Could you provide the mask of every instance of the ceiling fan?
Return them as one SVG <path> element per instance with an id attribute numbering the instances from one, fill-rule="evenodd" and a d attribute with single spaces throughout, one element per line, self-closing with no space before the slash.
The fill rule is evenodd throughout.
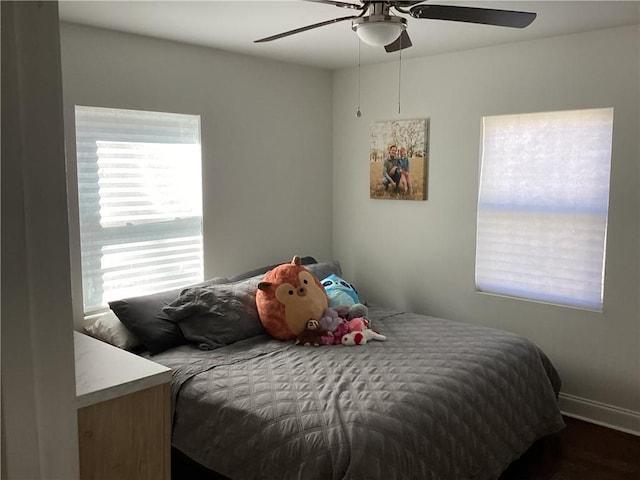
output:
<path id="1" fill-rule="evenodd" d="M 345 16 L 298 28 L 278 34 L 256 40 L 254 43 L 268 42 L 320 27 L 352 19 L 352 28 L 363 42 L 373 46 L 384 46 L 387 52 L 393 52 L 413 46 L 407 31 L 407 21 L 404 17 L 395 15 L 392 9 L 417 19 L 431 19 L 482 24 L 518 28 L 523 28 L 529 25 L 536 17 L 536 13 L 449 5 L 426 5 L 423 0 L 404 0 L 370 1 L 363 0 L 359 3 L 353 3 L 330 0 L 304 0 L 311 2 L 329 4 L 337 7 L 361 11 L 358 15 Z"/>

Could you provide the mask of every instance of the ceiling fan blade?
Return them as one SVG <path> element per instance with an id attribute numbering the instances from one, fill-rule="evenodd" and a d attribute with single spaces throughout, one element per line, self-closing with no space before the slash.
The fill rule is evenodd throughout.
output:
<path id="1" fill-rule="evenodd" d="M 392 52 L 411 47 L 412 43 L 410 38 L 406 30 L 403 30 L 400 36 L 392 43 L 385 46 L 385 51 L 389 53 Z"/>
<path id="2" fill-rule="evenodd" d="M 347 17 L 343 17 L 330 20 L 310 25 L 292 30 L 271 36 L 260 39 L 254 41 L 254 43 L 260 43 L 267 42 L 285 37 L 320 27 L 336 23 L 347 20 L 358 18 L 358 16 L 349 16 Z"/>
<path id="3" fill-rule="evenodd" d="M 417 5 L 410 8 L 410 13 L 414 18 L 444 20 L 492 25 L 519 28 L 523 28 L 529 25 L 536 17 L 536 13 L 470 7 L 466 7 L 447 5 Z"/>
<path id="4" fill-rule="evenodd" d="M 398 0 L 396 1 L 392 0 L 388 3 L 392 6 L 398 8 L 405 8 L 413 6 L 420 3 L 422 3 L 426 0 Z"/>
<path id="5" fill-rule="evenodd" d="M 346 2 L 330 0 L 304 0 L 304 1 L 316 3 L 321 3 L 328 4 L 343 8 L 347 8 L 352 9 L 361 10 L 365 7 L 363 5 Z M 424 0 L 419 0 L 422 1 Z"/>

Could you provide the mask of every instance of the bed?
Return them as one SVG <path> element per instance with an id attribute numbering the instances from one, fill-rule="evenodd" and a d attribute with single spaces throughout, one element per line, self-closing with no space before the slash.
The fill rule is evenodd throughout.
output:
<path id="1" fill-rule="evenodd" d="M 565 426 L 556 403 L 561 381 L 551 362 L 537 346 L 518 335 L 494 329 L 370 305 L 368 317 L 373 327 L 388 337 L 386 341 L 369 341 L 366 345 L 306 347 L 276 340 L 261 332 L 215 348 L 201 349 L 191 342 L 157 352 L 150 358 L 172 369 L 172 447 L 209 470 L 234 480 L 253 479 L 432 479 L 436 480 L 495 479 L 536 440 L 559 431 Z M 240 281 L 249 291 L 260 274 Z"/>

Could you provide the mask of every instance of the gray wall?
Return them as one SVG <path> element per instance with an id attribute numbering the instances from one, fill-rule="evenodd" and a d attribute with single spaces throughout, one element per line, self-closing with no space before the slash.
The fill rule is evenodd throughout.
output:
<path id="1" fill-rule="evenodd" d="M 345 69 L 334 73 L 333 255 L 342 261 L 346 276 L 357 285 L 364 298 L 428 314 L 505 329 L 531 338 L 549 354 L 564 378 L 562 408 L 571 413 L 640 432 L 640 323 L 638 299 L 639 279 L 639 187 L 640 33 L 634 26 L 402 61 L 402 114 L 397 114 L 398 56 L 388 63 L 361 68 L 362 119 L 354 118 L 358 89 L 358 69 Z M 588 108 L 614 107 L 614 133 L 604 308 L 604 314 L 475 293 L 474 288 L 475 220 L 477 200 L 481 117 L 487 115 Z M 404 118 L 430 118 L 429 198 L 425 203 L 369 199 L 369 130 L 371 122 Z"/>
<path id="2" fill-rule="evenodd" d="M 328 71 L 257 59 L 214 50 L 63 23 L 61 27 L 65 121 L 68 159 L 75 159 L 74 104 L 194 114 L 200 114 L 203 161 L 205 276 L 226 275 L 263 264 L 290 260 L 293 254 L 312 254 L 322 261 L 331 258 L 332 78 Z M 80 292 L 78 235 L 76 223 L 72 227 L 72 251 L 74 255 L 75 292 Z M 77 209 L 77 193 L 70 192 L 71 210 Z M 76 325 L 81 307 L 81 299 L 76 299 Z M 70 175 L 74 178 L 74 161 L 69 161 Z"/>

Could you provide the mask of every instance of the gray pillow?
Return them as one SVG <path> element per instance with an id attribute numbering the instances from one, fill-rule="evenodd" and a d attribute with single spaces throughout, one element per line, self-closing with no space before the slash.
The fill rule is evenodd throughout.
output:
<path id="1" fill-rule="evenodd" d="M 261 267 L 245 272 L 236 275 L 229 278 L 229 282 L 234 282 L 242 280 L 259 275 L 264 274 L 269 271 L 283 263 L 289 263 L 290 261 L 270 265 Z M 317 262 L 315 258 L 310 256 L 306 256 L 301 258 L 301 264 L 307 266 L 311 264 L 316 264 Z"/>
<path id="2" fill-rule="evenodd" d="M 188 341 L 196 343 L 200 349 L 209 350 L 221 347 L 246 338 L 266 333 L 258 315 L 255 298 L 258 284 L 261 280 L 263 275 L 258 275 L 238 282 L 190 288 L 183 290 L 180 296 L 171 303 L 163 308 L 163 312 L 173 321 L 177 323 L 184 336 Z"/>
<path id="3" fill-rule="evenodd" d="M 182 288 L 151 294 L 117 300 L 109 302 L 109 306 L 119 319 L 139 340 L 141 344 L 149 350 L 151 354 L 156 354 L 171 348 L 187 343 L 187 340 L 178 326 L 162 311 L 163 307 L 172 302 L 180 295 L 184 288 Z M 217 277 L 192 286 L 192 287 L 228 282 L 226 277 Z"/>
<path id="4" fill-rule="evenodd" d="M 313 273 L 318 279 L 320 281 L 332 274 L 335 274 L 342 277 L 342 272 L 341 267 L 338 261 L 331 261 L 333 262 L 317 263 L 304 266 Z"/>

